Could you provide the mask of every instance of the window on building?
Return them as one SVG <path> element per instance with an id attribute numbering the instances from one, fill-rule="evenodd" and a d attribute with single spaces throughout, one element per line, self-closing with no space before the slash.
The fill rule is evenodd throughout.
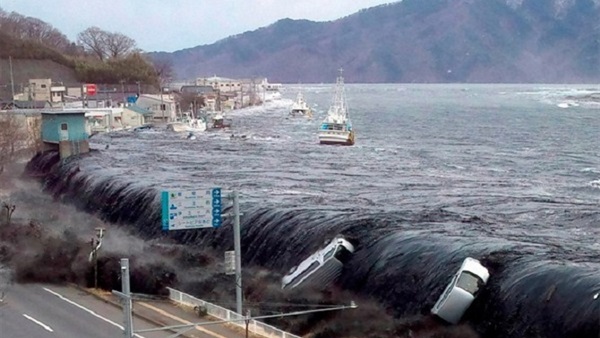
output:
<path id="1" fill-rule="evenodd" d="M 67 131 L 68 129 L 67 123 L 62 123 L 61 126 L 61 130 L 63 131 Z"/>

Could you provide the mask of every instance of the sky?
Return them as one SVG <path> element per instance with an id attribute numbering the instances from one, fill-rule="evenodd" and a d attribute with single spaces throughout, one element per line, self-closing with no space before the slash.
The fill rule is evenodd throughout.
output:
<path id="1" fill-rule="evenodd" d="M 67 36 L 71 41 L 75 41 L 78 33 L 92 26 L 96 26 L 106 31 L 122 33 L 134 39 L 138 47 L 145 51 L 174 51 L 212 43 L 224 38 L 270 25 L 281 18 L 306 19 L 314 21 L 331 21 L 354 13 L 362 9 L 396 1 L 398 0 L 55 0 L 51 1 L 33 0 L 0 0 L 0 8 L 7 12 L 14 11 L 22 15 L 37 18 L 50 24 Z"/>

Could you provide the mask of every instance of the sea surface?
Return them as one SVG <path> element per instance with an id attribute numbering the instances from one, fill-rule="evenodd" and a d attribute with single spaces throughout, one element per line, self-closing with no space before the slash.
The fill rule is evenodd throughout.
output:
<path id="1" fill-rule="evenodd" d="M 593 100 L 600 88 L 593 85 L 513 85 L 347 84 L 346 93 L 357 144 L 351 147 L 318 145 L 317 129 L 333 96 L 332 85 L 285 86 L 282 100 L 228 113 L 233 122 L 232 129 L 198 133 L 193 141 L 180 134 L 159 130 L 141 132 L 127 131 L 93 136 L 91 155 L 60 165 L 48 155 L 35 158 L 32 163 L 46 175 L 46 187 L 54 193 L 79 200 L 80 205 L 113 221 L 131 224 L 148 235 L 160 235 L 160 190 L 222 188 L 227 191 L 237 190 L 241 195 L 243 263 L 260 265 L 282 274 L 333 236 L 341 234 L 357 242 L 357 251 L 338 283 L 341 287 L 380 299 L 397 317 L 427 313 L 465 257 L 479 258 L 490 271 L 490 280 L 464 318 L 485 337 L 600 337 L 600 152 L 599 148 L 600 102 Z M 191 245 L 231 246 L 231 227 L 229 220 L 221 230 L 182 232 L 180 239 Z M 288 109 L 300 89 L 315 112 L 313 120 L 288 116 Z"/>

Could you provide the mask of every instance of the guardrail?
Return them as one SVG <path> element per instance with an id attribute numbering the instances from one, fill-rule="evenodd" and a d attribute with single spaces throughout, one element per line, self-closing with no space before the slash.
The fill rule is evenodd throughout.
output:
<path id="1" fill-rule="evenodd" d="M 205 301 L 171 288 L 166 287 L 169 291 L 169 299 L 180 304 L 192 307 L 199 307 L 206 310 L 207 314 L 222 320 L 229 320 L 244 319 L 245 317 L 225 308 Z M 269 338 L 301 338 L 301 337 L 281 330 L 273 326 L 251 319 L 248 326 L 248 331 Z M 245 321 L 234 321 L 231 324 L 244 328 L 246 327 Z"/>

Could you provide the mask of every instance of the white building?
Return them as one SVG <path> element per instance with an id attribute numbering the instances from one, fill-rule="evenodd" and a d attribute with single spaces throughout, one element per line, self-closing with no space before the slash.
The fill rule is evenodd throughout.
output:
<path id="1" fill-rule="evenodd" d="M 141 94 L 137 99 L 135 103 L 138 106 L 144 109 L 146 109 L 152 112 L 154 121 L 162 121 L 164 122 L 175 121 L 177 116 L 177 104 L 171 94 Z"/>

